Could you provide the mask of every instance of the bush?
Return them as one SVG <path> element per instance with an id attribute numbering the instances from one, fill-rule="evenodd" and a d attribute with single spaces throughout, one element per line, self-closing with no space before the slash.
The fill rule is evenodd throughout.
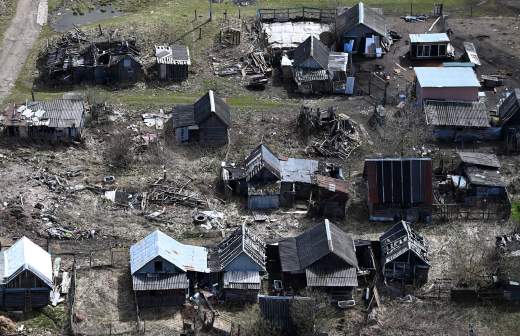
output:
<path id="1" fill-rule="evenodd" d="M 132 139 L 132 135 L 128 132 L 124 132 L 113 135 L 110 141 L 105 155 L 107 160 L 110 165 L 116 168 L 127 168 L 133 161 Z"/>

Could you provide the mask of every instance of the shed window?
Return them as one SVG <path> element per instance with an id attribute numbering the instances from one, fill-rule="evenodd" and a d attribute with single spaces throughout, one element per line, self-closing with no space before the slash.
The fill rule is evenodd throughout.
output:
<path id="1" fill-rule="evenodd" d="M 417 56 L 423 56 L 423 46 L 421 45 L 420 44 L 417 48 Z"/>
<path id="2" fill-rule="evenodd" d="M 131 68 L 131 60 L 127 58 L 123 60 L 123 66 L 126 68 Z"/>
<path id="3" fill-rule="evenodd" d="M 163 265 L 162 261 L 156 261 L 155 260 L 154 265 L 155 272 L 162 272 L 163 270 Z"/>
<path id="4" fill-rule="evenodd" d="M 446 45 L 440 45 L 439 48 L 439 56 L 445 56 L 446 54 Z"/>
<path id="5" fill-rule="evenodd" d="M 439 45 L 432 45 L 431 48 L 430 52 L 430 56 L 434 57 L 438 57 L 439 55 Z"/>

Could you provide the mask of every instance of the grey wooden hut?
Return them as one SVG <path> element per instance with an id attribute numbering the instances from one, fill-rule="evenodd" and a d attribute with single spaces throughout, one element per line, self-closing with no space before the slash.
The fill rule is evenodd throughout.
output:
<path id="1" fill-rule="evenodd" d="M 231 115 L 229 105 L 220 98 L 211 90 L 192 105 L 179 105 L 174 108 L 171 121 L 173 124 L 175 138 L 178 143 L 182 143 L 197 142 L 201 144 L 212 146 L 220 146 L 228 143 L 228 130 L 231 125 Z"/>
<path id="2" fill-rule="evenodd" d="M 169 46 L 156 46 L 155 49 L 156 60 L 159 67 L 159 76 L 161 80 L 183 81 L 188 79 L 189 66 L 191 66 L 191 61 L 188 47 L 181 45 L 173 45 Z"/>
<path id="3" fill-rule="evenodd" d="M 52 273 L 52 263 L 50 254 L 34 243 L 26 237 L 22 237 L 13 245 L 0 253 L 0 309 L 5 310 L 28 311 L 44 307 L 49 303 L 50 293 L 53 286 Z"/>

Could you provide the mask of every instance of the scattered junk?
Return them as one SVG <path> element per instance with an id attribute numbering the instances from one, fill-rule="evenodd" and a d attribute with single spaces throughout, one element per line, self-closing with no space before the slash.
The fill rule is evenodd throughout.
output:
<path id="1" fill-rule="evenodd" d="M 409 34 L 410 42 L 410 46 L 409 55 L 412 60 L 442 60 L 454 57 L 455 50 L 451 44 L 450 39 L 446 33 L 427 33 L 423 34 Z"/>
<path id="2" fill-rule="evenodd" d="M 142 77 L 143 69 L 139 58 L 140 52 L 136 45 L 136 41 L 132 39 L 116 39 L 115 33 L 105 33 L 101 31 L 99 36 L 91 37 L 75 26 L 75 29 L 61 36 L 59 40 L 47 47 L 42 54 L 40 61 L 40 71 L 45 81 L 66 84 L 92 83 L 97 84 L 129 84 L 134 83 Z"/>
<path id="3" fill-rule="evenodd" d="M 196 102 L 190 105 L 178 105 L 173 108 L 170 124 L 175 138 L 178 143 L 186 143 L 195 142 L 206 145 L 215 146 L 223 145 L 228 143 L 228 130 L 231 125 L 231 117 L 230 108 L 222 98 L 218 97 L 211 89 L 207 94 L 202 97 Z"/>
<path id="4" fill-rule="evenodd" d="M 290 288 L 297 292 L 306 288 L 316 289 L 326 292 L 330 297 L 333 303 L 341 307 L 342 303 L 352 299 L 352 292 L 358 285 L 357 275 L 358 265 L 353 238 L 336 226 L 325 219 L 323 223 L 314 226 L 295 237 L 284 239 L 278 243 L 283 285 L 284 288 Z"/>
<path id="5" fill-rule="evenodd" d="M 85 119 L 87 112 L 87 106 L 83 100 L 60 99 L 49 101 L 38 101 L 28 102 L 22 105 L 9 105 L 0 119 L 0 125 L 4 126 L 6 130 L 6 134 L 11 137 L 43 141 L 62 142 L 70 142 L 80 140 L 83 129 L 85 125 Z"/>
<path id="6" fill-rule="evenodd" d="M 266 274 L 266 246 L 264 241 L 253 233 L 245 224 L 242 224 L 212 250 L 210 249 L 210 263 L 213 267 L 212 272 L 218 272 L 221 276 L 220 278 L 221 296 L 225 301 L 238 302 L 256 302 L 261 286 L 261 275 Z"/>
<path id="7" fill-rule="evenodd" d="M 311 136 L 315 135 L 319 138 L 311 143 L 310 147 L 319 155 L 327 157 L 338 157 L 344 159 L 348 159 L 353 152 L 361 145 L 360 135 L 356 128 L 358 125 L 345 114 L 337 114 L 334 107 L 330 107 L 326 110 L 314 109 L 307 106 L 302 106 L 298 117 L 297 126 L 299 132 L 307 142 Z"/>
<path id="8" fill-rule="evenodd" d="M 520 234 L 516 232 L 505 235 L 496 237 L 496 248 L 500 259 L 499 266 L 496 278 L 497 285 L 503 290 L 503 299 L 510 301 L 520 301 L 520 274 L 519 270 L 520 260 Z"/>
<path id="9" fill-rule="evenodd" d="M 221 44 L 232 46 L 237 46 L 241 44 L 241 40 L 243 21 L 240 19 L 229 17 L 226 15 L 225 19 L 221 22 L 220 33 L 219 39 Z"/>
<path id="10" fill-rule="evenodd" d="M 475 66 L 480 66 L 481 64 L 475 45 L 471 42 L 464 42 L 463 44 L 465 52 L 464 56 L 463 54 L 463 59 L 467 60 Z"/>
<path id="11" fill-rule="evenodd" d="M 461 219 L 470 220 L 507 220 L 511 213 L 511 204 L 505 181 L 499 171 L 501 165 L 496 155 L 476 152 L 458 152 L 456 161 L 451 164 L 455 167 L 450 167 L 442 161 L 438 170 L 440 174 L 435 174 L 440 178 L 435 195 L 434 214 L 445 220 L 457 220 Z"/>
<path id="12" fill-rule="evenodd" d="M 130 247 L 130 265 L 133 288 L 139 309 L 169 306 L 182 306 L 187 299 L 190 289 L 196 286 L 198 273 L 208 273 L 208 253 L 207 248 L 182 244 L 158 230 L 156 230 L 140 241 Z"/>
<path id="13" fill-rule="evenodd" d="M 401 19 L 408 23 L 423 22 L 427 20 L 428 18 L 428 16 L 424 15 L 405 15 L 407 16 L 402 16 Z"/>
<path id="14" fill-rule="evenodd" d="M 361 1 L 359 3 L 345 11 L 336 18 L 336 30 L 338 50 L 351 54 L 358 54 L 373 58 L 379 58 L 389 51 L 393 41 L 388 32 L 385 19 L 378 10 L 366 6 Z"/>
<path id="15" fill-rule="evenodd" d="M 289 335 L 293 335 L 297 334 L 297 325 L 293 318 L 292 308 L 294 303 L 301 304 L 315 304 L 312 298 L 299 296 L 280 296 L 258 295 L 258 302 L 261 315 L 263 319 L 283 332 L 285 332 Z"/>
<path id="16" fill-rule="evenodd" d="M 261 33 L 261 39 L 264 46 L 274 59 L 280 59 L 283 52 L 292 51 L 311 36 L 317 38 L 328 34 L 332 35 L 334 22 L 336 14 L 336 9 L 320 9 L 314 8 L 303 7 L 299 8 L 263 9 L 257 10 L 257 24 Z"/>
<path id="17" fill-rule="evenodd" d="M 155 55 L 158 67 L 159 67 L 159 78 L 162 80 L 166 80 L 180 82 L 188 79 L 189 68 L 191 65 L 190 53 L 188 47 L 181 45 L 162 45 L 160 46 L 155 46 Z"/>
<path id="18" fill-rule="evenodd" d="M 169 118 L 169 116 L 165 115 L 162 109 L 161 109 L 159 113 L 146 113 L 142 114 L 142 117 L 143 121 L 147 127 L 154 128 L 157 130 L 161 130 L 164 129 L 164 125 L 167 121 Z"/>
<path id="19" fill-rule="evenodd" d="M 9 311 L 29 311 L 42 308 L 49 304 L 51 291 L 54 287 L 53 282 L 53 268 L 50 254 L 27 238 L 23 237 L 7 249 L 0 252 L 0 291 L 0 306 L 2 310 Z"/>
<path id="20" fill-rule="evenodd" d="M 449 102 L 479 102 L 479 90 L 481 86 L 479 81 L 473 69 L 469 67 L 414 67 L 416 78 L 416 95 L 418 104 L 422 105 L 426 100 L 437 100 Z"/>
<path id="21" fill-rule="evenodd" d="M 511 153 L 520 151 L 520 89 L 515 89 L 511 92 L 509 92 L 505 99 L 501 103 L 498 108 L 498 116 L 501 124 L 502 136 L 506 145 L 506 152 Z"/>
<path id="22" fill-rule="evenodd" d="M 385 281 L 395 281 L 401 283 L 412 283 L 418 287 L 426 283 L 428 279 L 428 273 L 430 266 L 430 261 L 428 255 L 429 251 L 428 242 L 411 227 L 409 222 L 401 221 L 393 226 L 380 237 L 381 251 L 381 259 L 382 271 Z"/>
<path id="23" fill-rule="evenodd" d="M 328 200 L 323 198 L 318 200 L 313 197 L 323 186 L 324 181 L 316 176 L 331 177 L 326 183 L 332 194 L 343 193 L 347 187 L 342 184 L 344 180 L 341 169 L 333 165 L 312 160 L 289 158 L 278 158 L 266 145 L 261 144 L 248 156 L 241 167 L 237 167 L 233 164 L 222 163 L 221 176 L 226 197 L 231 197 L 232 193 L 247 197 L 247 209 L 256 210 L 274 209 L 281 207 L 290 208 L 301 202 L 305 202 L 306 206 L 317 209 L 322 209 L 337 203 L 331 201 L 328 205 L 323 204 Z M 335 210 L 335 214 L 345 214 L 344 203 L 341 207 Z M 338 191 L 334 190 L 337 181 Z M 320 195 L 325 198 L 325 193 Z"/>
<path id="24" fill-rule="evenodd" d="M 378 158 L 374 159 L 366 159 L 364 166 L 364 177 L 367 182 L 369 219 L 373 221 L 394 221 L 402 219 L 411 222 L 423 221 L 429 223 L 431 219 L 433 197 L 432 162 L 431 158 Z"/>

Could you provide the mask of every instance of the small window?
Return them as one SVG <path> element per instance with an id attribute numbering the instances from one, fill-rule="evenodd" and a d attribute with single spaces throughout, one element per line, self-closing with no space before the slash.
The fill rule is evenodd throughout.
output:
<path id="1" fill-rule="evenodd" d="M 131 59 L 127 58 L 126 57 L 123 61 L 123 66 L 126 68 L 131 68 Z"/>
<path id="2" fill-rule="evenodd" d="M 420 44 L 417 48 L 417 55 L 418 57 L 422 57 L 423 55 L 423 46 L 421 45 Z"/>
<path id="3" fill-rule="evenodd" d="M 439 48 L 439 56 L 446 56 L 446 46 L 444 45 L 440 45 Z"/>
<path id="4" fill-rule="evenodd" d="M 438 57 L 439 55 L 439 45 L 433 45 L 431 46 L 430 55 L 432 57 Z"/>
<path id="5" fill-rule="evenodd" d="M 430 56 L 430 45 L 425 45 L 424 48 L 424 52 L 423 56 L 428 57 Z"/>
<path id="6" fill-rule="evenodd" d="M 156 261 L 155 260 L 154 265 L 155 272 L 162 272 L 163 270 L 163 265 L 162 261 Z"/>

